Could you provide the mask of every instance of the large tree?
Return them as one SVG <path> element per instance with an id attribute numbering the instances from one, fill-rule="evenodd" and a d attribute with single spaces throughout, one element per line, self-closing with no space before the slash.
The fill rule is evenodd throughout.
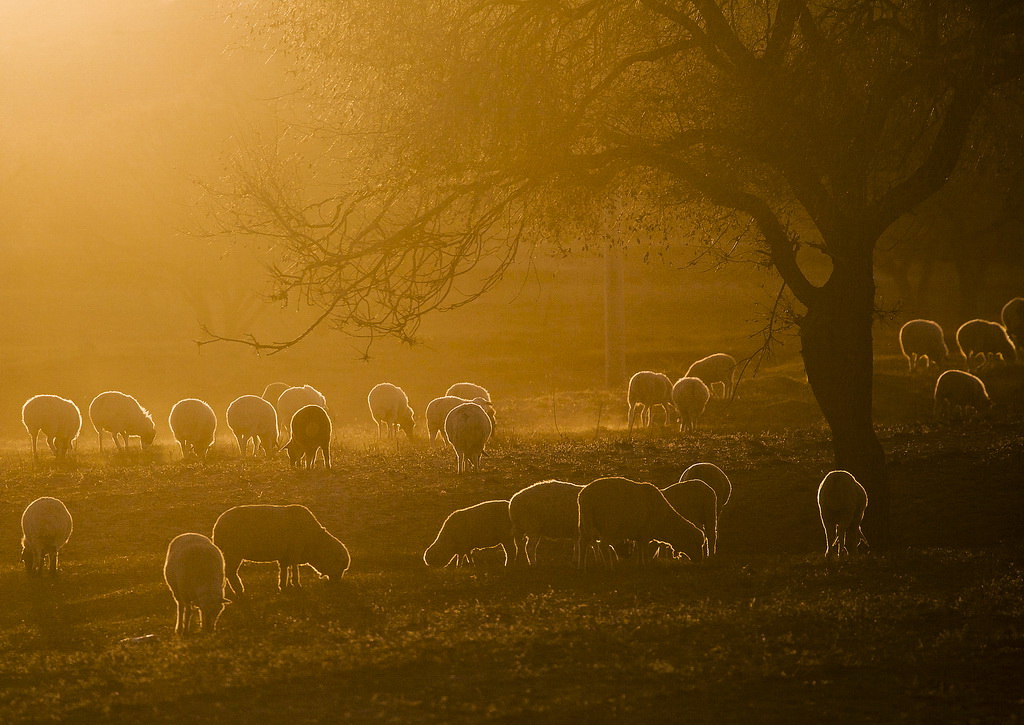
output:
<path id="1" fill-rule="evenodd" d="M 776 270 L 793 304 L 809 383 L 832 431 L 836 467 L 852 471 L 869 491 L 868 536 L 882 548 L 889 542 L 889 499 L 885 457 L 872 423 L 872 323 L 875 313 L 874 252 L 878 239 L 894 221 L 936 193 L 966 155 L 982 152 L 971 143 L 973 123 L 993 96 L 1015 94 L 1021 77 L 1024 7 L 1014 0 L 581 0 L 285 0 L 239 10 L 262 42 L 288 55 L 301 87 L 277 111 L 288 123 L 279 137 L 255 143 L 218 188 L 220 230 L 274 238 L 281 261 L 273 272 L 280 297 L 300 295 L 321 310 L 317 320 L 350 331 L 412 339 L 423 313 L 471 301 L 498 281 L 524 242 L 564 235 L 616 209 L 645 233 L 689 227 L 706 231 L 706 244 L 728 237 L 731 255 L 746 248 Z M 830 265 L 826 280 L 816 284 L 803 267 L 805 247 L 826 255 Z M 290 341 L 256 345 L 275 349 L 295 343 Z"/>

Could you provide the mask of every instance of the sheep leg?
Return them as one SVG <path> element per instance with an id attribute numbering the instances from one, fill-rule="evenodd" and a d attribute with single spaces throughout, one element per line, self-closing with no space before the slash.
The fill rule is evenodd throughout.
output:
<path id="1" fill-rule="evenodd" d="M 58 551 L 55 549 L 49 553 L 50 561 L 50 576 L 57 576 L 58 566 Z"/>
<path id="2" fill-rule="evenodd" d="M 233 593 L 240 596 L 244 593 L 244 587 L 238 575 L 238 569 L 240 568 L 241 558 L 231 558 L 225 557 L 225 568 L 227 581 Z"/>
<path id="3" fill-rule="evenodd" d="M 184 627 L 185 611 L 184 603 L 176 600 L 176 612 L 175 633 L 179 635 L 182 633 Z"/>
<path id="4" fill-rule="evenodd" d="M 46 439 L 48 446 L 53 454 L 58 457 L 60 455 L 55 444 L 55 438 L 48 436 L 46 436 Z"/>
<path id="5" fill-rule="evenodd" d="M 301 564 L 293 564 L 291 568 L 292 572 L 292 586 L 295 588 L 301 588 L 300 573 L 301 568 Z"/>
<path id="6" fill-rule="evenodd" d="M 537 563 L 537 551 L 540 540 L 540 536 L 530 536 L 526 546 L 527 560 L 529 564 L 534 565 Z"/>
<path id="7" fill-rule="evenodd" d="M 112 430 L 111 434 L 115 445 L 118 452 L 122 452 L 123 448 L 121 442 L 118 437 L 118 432 Z M 125 434 L 124 440 L 127 445 L 127 436 Z"/>
<path id="8" fill-rule="evenodd" d="M 330 451 L 329 444 L 328 444 L 322 448 L 322 451 L 324 459 L 324 463 L 327 470 L 331 470 L 332 466 L 331 467 Z"/>
<path id="9" fill-rule="evenodd" d="M 288 585 L 289 566 L 283 562 L 279 561 L 279 590 L 282 591 L 286 589 Z"/>
<path id="10" fill-rule="evenodd" d="M 38 460 L 37 441 L 39 432 L 38 430 L 31 435 L 32 446 L 33 458 Z"/>
<path id="11" fill-rule="evenodd" d="M 630 409 L 628 415 L 628 433 L 631 434 L 634 425 L 636 409 L 636 403 L 630 405 Z"/>

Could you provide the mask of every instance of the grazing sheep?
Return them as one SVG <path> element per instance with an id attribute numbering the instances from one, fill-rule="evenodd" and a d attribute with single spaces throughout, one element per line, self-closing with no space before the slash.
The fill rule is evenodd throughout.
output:
<path id="1" fill-rule="evenodd" d="M 228 601 L 224 596 L 225 578 L 225 561 L 221 552 L 208 537 L 197 533 L 185 533 L 175 537 L 168 546 L 164 568 L 164 578 L 176 602 L 177 608 L 175 634 L 188 634 L 195 610 L 198 606 L 202 629 L 207 632 L 214 632 L 219 617 Z"/>
<path id="2" fill-rule="evenodd" d="M 240 453 L 244 458 L 247 454 L 249 441 L 253 442 L 253 458 L 261 448 L 267 456 L 273 455 L 278 449 L 278 425 L 276 408 L 262 397 L 251 395 L 244 395 L 235 399 L 226 409 L 226 420 L 236 439 Z"/>
<path id="3" fill-rule="evenodd" d="M 448 414 L 457 406 L 467 402 L 475 403 L 484 409 L 491 421 L 492 429 L 492 435 L 496 422 L 494 408 L 490 402 L 483 397 L 470 400 L 455 396 L 447 395 L 433 400 L 425 408 L 425 415 L 428 437 L 429 441 L 433 444 L 439 434 L 444 443 L 448 442 L 444 429 L 444 422 Z"/>
<path id="4" fill-rule="evenodd" d="M 307 563 L 319 574 L 333 581 L 339 581 L 350 566 L 350 555 L 345 545 L 326 530 L 307 507 L 293 503 L 293 505 L 241 505 L 227 510 L 218 517 L 213 529 L 213 542 L 224 554 L 227 578 L 232 591 L 240 596 L 245 592 L 238 574 L 241 561 L 264 562 L 276 561 L 279 565 L 279 588 L 300 587 L 300 566 Z"/>
<path id="5" fill-rule="evenodd" d="M 695 525 L 678 514 L 658 488 L 649 483 L 642 483 L 619 477 L 597 479 L 581 489 L 578 495 L 578 548 L 581 568 L 585 568 L 591 550 L 598 551 L 598 559 L 603 559 L 596 545 L 599 540 L 604 545 L 622 541 L 631 542 L 636 548 L 641 565 L 646 564 L 650 555 L 648 544 L 655 540 L 669 544 L 677 553 L 681 553 L 694 561 L 701 561 L 706 547 L 705 536 Z"/>
<path id="6" fill-rule="evenodd" d="M 679 482 L 694 480 L 701 480 L 711 487 L 716 492 L 717 502 L 717 511 L 719 518 L 723 508 L 731 498 L 732 488 L 731 481 L 724 471 L 714 464 L 706 462 L 701 462 L 689 466 L 680 477 Z"/>
<path id="7" fill-rule="evenodd" d="M 446 416 L 444 426 L 445 436 L 455 452 L 457 459 L 457 473 L 464 473 L 468 471 L 468 464 L 472 464 L 474 471 L 480 472 L 480 459 L 492 431 L 491 421 L 484 408 L 472 401 L 457 406 Z"/>
<path id="8" fill-rule="evenodd" d="M 99 446 L 102 452 L 103 431 L 109 431 L 118 450 L 127 449 L 130 435 L 139 437 L 143 448 L 151 445 L 155 437 L 155 424 L 149 411 L 142 407 L 134 397 L 118 391 L 106 391 L 96 396 L 89 405 L 89 417 L 98 436 Z"/>
<path id="9" fill-rule="evenodd" d="M 489 403 L 492 401 L 488 390 L 483 387 L 473 383 L 464 382 L 454 384 L 446 391 L 445 396 L 449 396 L 460 397 L 467 400 L 472 400 L 476 398 L 482 398 Z"/>
<path id="10" fill-rule="evenodd" d="M 282 440 L 287 440 L 291 432 L 289 427 L 293 416 L 301 408 L 307 405 L 318 405 L 328 411 L 326 399 L 322 394 L 310 385 L 304 385 L 300 387 L 289 387 L 281 393 L 276 403 L 278 423 Z"/>
<path id="11" fill-rule="evenodd" d="M 168 420 L 170 429 L 181 450 L 183 459 L 191 452 L 203 462 L 214 443 L 217 421 L 215 412 L 205 401 L 189 398 L 177 402 L 172 408 Z"/>
<path id="12" fill-rule="evenodd" d="M 501 546 L 505 554 L 505 566 L 510 563 L 514 545 L 508 500 L 492 500 L 454 511 L 444 521 L 433 543 L 424 551 L 423 560 L 428 567 L 447 567 L 454 558 L 457 567 L 463 563 L 474 563 L 473 552 L 478 549 Z"/>
<path id="13" fill-rule="evenodd" d="M 1000 357 L 1006 361 L 1012 361 L 1015 356 L 1015 350 L 1005 329 L 999 323 L 978 319 L 963 323 L 957 331 L 956 336 L 957 342 L 969 370 L 974 367 L 973 363 L 977 355 L 981 355 L 981 363 L 975 367 L 981 368 Z"/>
<path id="14" fill-rule="evenodd" d="M 368 395 L 367 401 L 373 418 L 377 427 L 378 438 L 382 437 L 382 425 L 389 438 L 394 437 L 396 432 L 396 428 L 401 428 L 411 439 L 415 425 L 415 414 L 409 404 L 408 397 L 402 389 L 390 383 L 380 383 L 373 388 Z"/>
<path id="15" fill-rule="evenodd" d="M 952 418 L 955 414 L 966 419 L 969 408 L 978 413 L 986 412 L 992 404 L 983 381 L 973 374 L 957 370 L 949 370 L 940 375 L 935 385 L 933 415 L 937 418 Z"/>
<path id="16" fill-rule="evenodd" d="M 938 366 L 942 364 L 948 355 L 948 349 L 945 342 L 943 329 L 939 324 L 931 320 L 915 319 L 904 324 L 899 331 L 899 342 L 902 353 L 907 361 L 910 373 L 916 372 L 918 361 L 925 360 L 925 371 L 933 365 Z"/>
<path id="17" fill-rule="evenodd" d="M 1015 346 L 1019 357 L 1024 358 L 1024 297 L 1015 297 L 1006 303 L 1002 309 L 1001 314 L 1002 324 Z"/>
<path id="18" fill-rule="evenodd" d="M 679 415 L 679 431 L 694 430 L 698 420 L 702 414 L 710 397 L 710 392 L 706 384 L 698 378 L 690 377 L 684 377 L 676 381 L 672 388 L 671 394 L 672 402 Z"/>
<path id="19" fill-rule="evenodd" d="M 634 425 L 637 407 L 639 405 L 641 424 L 650 427 L 651 423 L 651 412 L 654 407 L 660 406 L 667 412 L 671 404 L 672 382 L 665 374 L 649 371 L 639 371 L 632 376 L 629 382 L 627 396 L 627 402 L 629 407 L 628 418 L 628 430 L 630 434 Z"/>
<path id="20" fill-rule="evenodd" d="M 23 534 L 22 543 L 22 558 L 29 575 L 43 573 L 44 559 L 49 555 L 50 575 L 56 575 L 58 567 L 58 553 L 71 535 L 73 527 L 72 517 L 66 507 L 60 500 L 50 497 L 41 497 L 29 504 L 24 511 L 21 520 Z"/>
<path id="21" fill-rule="evenodd" d="M 267 385 L 264 390 L 261 397 L 268 402 L 276 406 L 281 394 L 292 386 L 286 383 L 279 382 L 275 382 Z"/>
<path id="22" fill-rule="evenodd" d="M 522 558 L 529 565 L 537 564 L 537 549 L 541 538 L 558 539 L 576 539 L 578 527 L 578 495 L 583 486 L 558 480 L 546 480 L 531 485 L 514 494 L 509 502 L 509 513 L 512 524 L 512 535 L 516 549 L 515 560 L 518 564 Z"/>
<path id="23" fill-rule="evenodd" d="M 716 353 L 696 361 L 691 364 L 684 377 L 695 377 L 700 379 L 706 384 L 713 395 L 715 394 L 715 384 L 720 383 L 723 387 L 723 398 L 730 399 L 735 395 L 735 369 L 737 364 L 735 358 L 725 353 Z"/>
<path id="24" fill-rule="evenodd" d="M 46 437 L 47 444 L 57 459 L 64 459 L 76 446 L 76 441 L 82 426 L 82 419 L 80 411 L 74 402 L 54 395 L 37 395 L 27 400 L 22 409 L 22 422 L 31 438 L 33 457 L 38 459 L 37 444 L 38 436 L 41 431 Z"/>
<path id="25" fill-rule="evenodd" d="M 838 470 L 826 474 L 819 487 L 817 497 L 821 521 L 825 532 L 826 542 L 826 559 L 834 554 L 837 558 L 842 554 L 848 554 L 847 543 L 851 543 L 855 552 L 862 541 L 867 546 L 867 541 L 860 526 L 868 502 L 866 490 L 848 471 Z M 851 534 L 856 536 L 856 542 L 851 540 Z"/>
<path id="26" fill-rule="evenodd" d="M 713 488 L 700 479 L 690 479 L 669 486 L 661 492 L 679 515 L 691 522 L 704 533 L 706 539 L 705 555 L 710 556 L 716 554 L 717 544 L 717 529 L 718 511 L 717 496 Z"/>
<path id="27" fill-rule="evenodd" d="M 291 438 L 283 447 L 287 450 L 291 464 L 294 467 L 302 463 L 303 467 L 311 469 L 315 462 L 318 451 L 322 451 L 325 468 L 331 470 L 330 448 L 332 424 L 327 412 L 321 407 L 316 405 L 307 405 L 296 412 L 290 424 Z"/>

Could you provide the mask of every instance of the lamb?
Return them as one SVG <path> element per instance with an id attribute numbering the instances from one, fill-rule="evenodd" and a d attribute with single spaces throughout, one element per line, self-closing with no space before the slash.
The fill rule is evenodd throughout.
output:
<path id="1" fill-rule="evenodd" d="M 483 387 L 473 383 L 464 382 L 454 384 L 446 391 L 445 396 L 449 396 L 460 397 L 467 400 L 472 400 L 476 398 L 482 398 L 491 404 L 491 398 L 488 390 Z"/>
<path id="2" fill-rule="evenodd" d="M 455 452 L 457 459 L 457 473 L 464 473 L 468 471 L 468 464 L 471 464 L 476 472 L 480 472 L 480 459 L 492 431 L 492 426 L 490 418 L 481 406 L 471 401 L 457 406 L 446 416 L 444 426 L 445 436 Z"/>
<path id="3" fill-rule="evenodd" d="M 415 425 L 415 414 L 409 404 L 408 397 L 402 389 L 390 383 L 380 383 L 373 388 L 368 395 L 367 401 L 373 418 L 377 427 L 378 438 L 382 436 L 382 430 L 386 430 L 388 438 L 395 437 L 396 428 L 401 428 L 411 439 Z"/>
<path id="4" fill-rule="evenodd" d="M 496 422 L 493 404 L 481 397 L 470 400 L 450 395 L 433 399 L 426 407 L 425 416 L 429 441 L 433 444 L 439 434 L 445 443 L 448 443 L 447 437 L 444 431 L 444 422 L 448 414 L 457 406 L 467 402 L 475 403 L 484 409 L 490 419 L 493 433 Z"/>
<path id="5" fill-rule="evenodd" d="M 907 361 L 910 373 L 915 373 L 919 361 L 925 360 L 925 371 L 933 365 L 938 366 L 942 364 L 948 355 L 948 349 L 945 342 L 943 329 L 939 324 L 931 320 L 915 319 L 904 324 L 899 331 L 899 342 L 902 353 Z"/>
<path id="6" fill-rule="evenodd" d="M 177 610 L 175 628 L 175 633 L 181 635 L 188 634 L 195 610 L 198 606 L 202 629 L 207 632 L 214 632 L 219 617 L 228 601 L 224 596 L 225 578 L 225 560 L 221 552 L 208 537 L 197 533 L 185 533 L 175 537 L 168 546 L 164 568 L 164 578 L 176 602 Z"/>
<path id="7" fill-rule="evenodd" d="M 177 402 L 172 408 L 168 420 L 170 429 L 181 450 L 184 459 L 190 452 L 204 462 L 209 451 L 213 446 L 217 424 L 216 414 L 206 401 L 190 398 Z"/>
<path id="8" fill-rule="evenodd" d="M 980 355 L 982 359 L 980 364 L 975 367 L 980 368 L 1000 357 L 1007 361 L 1013 360 L 1015 356 L 1015 350 L 1005 329 L 998 323 L 979 319 L 975 319 L 964 323 L 957 331 L 956 336 L 958 345 L 966 361 L 968 370 L 972 369 L 976 356 Z"/>
<path id="9" fill-rule="evenodd" d="M 628 430 L 630 434 L 633 429 L 637 407 L 640 406 L 640 414 L 641 424 L 649 427 L 651 423 L 651 412 L 654 407 L 660 406 L 667 412 L 671 404 L 672 382 L 665 374 L 648 371 L 639 371 L 632 376 L 629 382 L 627 396 L 627 402 L 629 407 L 628 418 Z"/>
<path id="10" fill-rule="evenodd" d="M 276 405 L 279 399 L 281 394 L 292 386 L 286 383 L 278 382 L 273 382 L 266 386 L 261 396 L 265 400 L 273 405 Z"/>
<path id="11" fill-rule="evenodd" d="M 72 517 L 66 507 L 60 500 L 50 497 L 41 497 L 29 504 L 24 511 L 21 520 L 23 534 L 22 543 L 22 558 L 28 575 L 41 574 L 44 566 L 44 560 L 48 555 L 50 575 L 57 575 L 59 551 L 69 539 L 73 529 Z"/>
<path id="12" fill-rule="evenodd" d="M 508 500 L 491 500 L 452 512 L 445 520 L 432 544 L 424 551 L 423 560 L 428 567 L 447 567 L 454 559 L 457 567 L 463 563 L 474 563 L 473 551 L 479 549 L 501 546 L 505 555 L 505 566 L 510 563 L 514 545 Z"/>
<path id="13" fill-rule="evenodd" d="M 76 446 L 76 442 L 83 422 L 80 411 L 74 402 L 54 395 L 37 395 L 27 400 L 22 409 L 22 423 L 31 437 L 33 458 L 38 459 L 37 442 L 40 431 L 45 435 L 47 444 L 57 459 L 64 459 Z"/>
<path id="14" fill-rule="evenodd" d="M 700 462 L 692 465 L 685 469 L 679 480 L 681 482 L 693 480 L 701 480 L 711 487 L 717 495 L 717 515 L 721 517 L 721 511 L 731 498 L 732 488 L 731 481 L 722 469 L 714 464 L 706 462 Z"/>
<path id="15" fill-rule="evenodd" d="M 947 370 L 939 376 L 934 391 L 934 404 L 933 415 L 937 418 L 952 418 L 954 414 L 967 418 L 969 408 L 978 413 L 986 412 L 992 404 L 983 381 L 973 374 L 957 370 Z"/>
<path id="16" fill-rule="evenodd" d="M 290 424 L 291 438 L 283 447 L 287 450 L 291 464 L 294 467 L 302 463 L 305 468 L 313 468 L 318 451 L 322 451 L 325 469 L 331 470 L 330 446 L 332 431 L 331 421 L 327 413 L 322 407 L 315 405 L 307 405 L 296 412 Z"/>
<path id="17" fill-rule="evenodd" d="M 826 538 L 826 559 L 832 556 L 848 555 L 847 545 L 848 541 L 856 551 L 860 543 L 868 544 L 861 528 L 861 524 L 868 500 L 866 491 L 853 475 L 843 469 L 827 473 L 819 487 L 817 497 L 820 515 Z M 854 534 L 857 541 L 851 540 Z"/>
<path id="18" fill-rule="evenodd" d="M 241 505 L 227 510 L 218 517 L 213 529 L 213 542 L 223 552 L 229 586 L 236 595 L 244 594 L 244 587 L 238 575 L 238 570 L 242 561 L 265 562 L 276 561 L 279 565 L 279 588 L 300 587 L 300 566 L 308 563 L 320 576 L 325 576 L 331 581 L 339 581 L 350 567 L 350 556 L 346 546 L 324 528 L 309 509 L 302 505 Z"/>
<path id="19" fill-rule="evenodd" d="M 1019 357 L 1024 358 L 1024 297 L 1015 297 L 1006 303 L 1002 309 L 1001 314 L 1002 324 L 1011 340 L 1015 346 Z"/>
<path id="20" fill-rule="evenodd" d="M 648 544 L 655 540 L 664 542 L 693 561 L 701 561 L 707 544 L 703 533 L 692 523 L 678 514 L 658 488 L 649 483 L 642 483 L 618 477 L 596 479 L 579 491 L 578 498 L 578 548 L 580 559 L 579 566 L 585 569 L 591 550 L 596 548 L 596 542 L 600 541 L 605 545 L 612 542 L 627 541 L 636 545 L 641 565 L 646 564 L 650 555 Z"/>
<path id="21" fill-rule="evenodd" d="M 253 395 L 244 395 L 235 399 L 226 409 L 226 420 L 236 439 L 240 453 L 244 458 L 247 454 L 249 441 L 253 443 L 253 458 L 261 448 L 268 457 L 276 453 L 278 446 L 278 426 L 277 413 L 274 405 L 261 397 Z"/>
<path id="22" fill-rule="evenodd" d="M 725 353 L 715 353 L 692 363 L 684 377 L 695 377 L 700 379 L 706 384 L 713 395 L 715 394 L 715 385 L 720 383 L 723 387 L 723 398 L 731 400 L 735 393 L 735 369 L 737 364 L 735 358 Z"/>
<path id="23" fill-rule="evenodd" d="M 516 551 L 515 562 L 523 560 L 530 565 L 537 564 L 537 550 L 541 538 L 558 539 L 576 539 L 578 526 L 578 495 L 583 486 L 559 480 L 546 480 L 531 485 L 519 491 L 509 500 L 509 513 L 512 524 L 512 536 Z"/>
<path id="24" fill-rule="evenodd" d="M 706 384 L 698 378 L 690 377 L 683 377 L 676 381 L 672 388 L 671 395 L 672 402 L 679 414 L 679 431 L 690 430 L 695 430 L 697 422 L 704 411 L 710 396 L 710 392 Z"/>
<path id="25" fill-rule="evenodd" d="M 293 416 L 298 410 L 307 405 L 318 405 L 328 411 L 326 399 L 319 391 L 309 385 L 304 385 L 300 387 L 289 387 L 281 393 L 276 403 L 278 422 L 280 429 L 281 439 L 287 439 L 290 435 L 291 431 L 289 427 Z"/>
<path id="26" fill-rule="evenodd" d="M 704 533 L 706 539 L 705 556 L 715 555 L 717 547 L 717 529 L 718 511 L 717 496 L 713 488 L 700 479 L 690 479 L 669 486 L 662 491 L 666 499 L 681 516 L 690 521 Z"/>
<path id="27" fill-rule="evenodd" d="M 155 437 L 155 424 L 149 411 L 142 407 L 134 397 L 118 391 L 108 391 L 99 394 L 91 402 L 89 408 L 89 417 L 98 436 L 100 450 L 102 451 L 103 431 L 109 431 L 118 450 L 127 449 L 130 435 L 139 437 L 143 449 L 152 444 Z M 117 436 L 123 440 L 123 445 Z"/>

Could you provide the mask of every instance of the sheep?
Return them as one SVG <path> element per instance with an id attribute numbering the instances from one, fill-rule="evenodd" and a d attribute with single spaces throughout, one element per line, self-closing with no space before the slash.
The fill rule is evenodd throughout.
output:
<path id="1" fill-rule="evenodd" d="M 1001 314 L 1002 324 L 1015 346 L 1019 357 L 1024 358 L 1024 297 L 1015 297 L 1006 303 L 1002 309 Z"/>
<path id="2" fill-rule="evenodd" d="M 172 407 L 168 420 L 169 426 L 181 450 L 183 459 L 190 452 L 204 462 L 214 443 L 217 421 L 215 412 L 205 401 L 190 398 L 179 401 Z"/>
<path id="3" fill-rule="evenodd" d="M 530 485 L 512 496 L 509 502 L 509 513 L 512 524 L 512 536 L 516 551 L 515 556 L 516 564 L 523 560 L 530 565 L 537 564 L 537 549 L 541 538 L 560 539 L 576 539 L 578 524 L 578 513 L 577 498 L 582 485 L 556 480 L 547 480 Z"/>
<path id="4" fill-rule="evenodd" d="M 22 543 L 22 557 L 27 573 L 31 575 L 43 573 L 44 559 L 49 555 L 50 575 L 57 575 L 59 551 L 69 539 L 73 529 L 73 521 L 68 509 L 60 500 L 50 497 L 41 497 L 29 504 L 24 511 L 21 520 L 23 534 Z"/>
<path id="5" fill-rule="evenodd" d="M 127 449 L 130 435 L 140 437 L 141 446 L 145 448 L 152 444 L 155 437 L 155 424 L 149 411 L 142 407 L 134 397 L 118 391 L 107 391 L 97 395 L 89 405 L 89 417 L 98 436 L 100 450 L 103 450 L 103 431 L 109 431 L 118 450 Z"/>
<path id="6" fill-rule="evenodd" d="M 226 409 L 226 420 L 236 439 L 240 453 L 244 458 L 247 454 L 249 441 L 253 442 L 253 458 L 261 448 L 267 456 L 273 455 L 278 449 L 278 423 L 276 408 L 264 398 L 253 395 L 244 395 L 235 399 Z"/>
<path id="7" fill-rule="evenodd" d="M 717 548 L 717 531 L 718 511 L 717 496 L 713 488 L 700 479 L 689 479 L 669 486 L 661 492 L 679 515 L 691 522 L 704 533 L 706 541 L 704 556 L 715 555 Z"/>
<path id="8" fill-rule="evenodd" d="M 304 467 L 311 469 L 315 462 L 318 451 L 322 451 L 325 468 L 331 470 L 330 446 L 332 431 L 332 423 L 327 413 L 322 407 L 315 405 L 307 405 L 296 412 L 290 424 L 291 439 L 282 447 L 287 450 L 292 467 L 298 466 L 302 462 Z"/>
<path id="9" fill-rule="evenodd" d="M 460 397 L 467 400 L 472 400 L 478 398 L 482 398 L 489 403 L 492 403 L 489 391 L 485 388 L 474 383 L 462 382 L 451 385 L 444 395 L 449 396 Z"/>
<path id="10" fill-rule="evenodd" d="M 266 401 L 276 406 L 281 394 L 292 386 L 286 383 L 278 382 L 273 382 L 266 386 L 261 396 Z"/>
<path id="11" fill-rule="evenodd" d="M 973 374 L 957 370 L 948 370 L 940 375 L 935 385 L 933 415 L 937 418 L 952 418 L 955 413 L 966 418 L 968 414 L 968 409 L 973 409 L 977 414 L 987 411 L 992 404 L 983 381 Z"/>
<path id="12" fill-rule="evenodd" d="M 164 578 L 175 600 L 177 609 L 175 627 L 175 633 L 179 635 L 188 634 L 194 615 L 194 609 L 198 606 L 202 629 L 207 632 L 215 631 L 217 621 L 228 601 L 224 596 L 225 578 L 225 559 L 221 552 L 208 537 L 197 533 L 185 533 L 177 536 L 169 543 L 164 566 Z"/>
<path id="13" fill-rule="evenodd" d="M 69 452 L 75 449 L 82 422 L 80 410 L 74 402 L 54 395 L 38 395 L 29 399 L 22 407 L 22 423 L 31 437 L 33 458 L 38 459 L 37 441 L 40 431 L 45 435 L 47 444 L 58 460 L 65 458 Z"/>
<path id="14" fill-rule="evenodd" d="M 326 530 L 309 509 L 301 504 L 286 505 L 240 505 L 227 510 L 218 517 L 213 529 L 213 542 L 224 554 L 228 584 L 233 592 L 240 596 L 244 594 L 244 587 L 238 575 L 238 570 L 242 561 L 265 562 L 277 561 L 279 568 L 279 588 L 300 587 L 300 566 L 307 563 L 320 575 L 336 582 L 342 578 L 350 566 L 350 555 L 344 544 Z"/>
<path id="15" fill-rule="evenodd" d="M 731 400 L 735 393 L 735 369 L 737 364 L 735 358 L 725 353 L 715 353 L 692 363 L 686 373 L 684 377 L 695 377 L 700 379 L 707 385 L 713 397 L 715 393 L 715 384 L 720 383 L 723 387 L 723 398 Z"/>
<path id="16" fill-rule="evenodd" d="M 999 323 L 978 319 L 963 323 L 957 331 L 956 337 L 959 348 L 966 361 L 968 370 L 972 369 L 976 356 L 980 355 L 982 359 L 980 364 L 975 367 L 980 368 L 1000 357 L 1007 361 L 1014 359 L 1015 355 L 1015 350 L 1005 329 Z"/>
<path id="17" fill-rule="evenodd" d="M 620 541 L 632 542 L 636 547 L 641 565 L 646 564 L 650 555 L 648 543 L 655 540 L 667 543 L 678 553 L 684 554 L 693 561 L 701 561 L 706 547 L 705 536 L 695 525 L 678 514 L 658 488 L 649 483 L 642 483 L 618 477 L 596 479 L 580 490 L 578 496 L 578 536 L 579 566 L 585 569 L 589 553 L 599 540 L 604 545 Z"/>
<path id="18" fill-rule="evenodd" d="M 492 426 L 490 418 L 481 406 L 471 401 L 457 406 L 446 416 L 444 425 L 445 437 L 455 452 L 457 460 L 457 473 L 464 473 L 468 471 L 468 464 L 472 464 L 474 471 L 480 472 L 480 460 L 492 431 Z"/>
<path id="19" fill-rule="evenodd" d="M 457 565 L 474 563 L 473 551 L 480 549 L 501 546 L 505 555 L 505 566 L 509 565 L 514 547 L 508 500 L 491 500 L 452 512 L 445 520 L 432 544 L 424 551 L 423 560 L 428 567 L 447 567 L 454 559 Z"/>
<path id="20" fill-rule="evenodd" d="M 627 403 L 629 407 L 628 418 L 628 430 L 630 434 L 633 428 L 638 405 L 640 409 L 641 424 L 649 427 L 651 423 L 651 411 L 656 406 L 661 406 L 666 412 L 671 404 L 672 382 L 665 374 L 649 371 L 639 371 L 632 376 L 628 384 Z"/>
<path id="21" fill-rule="evenodd" d="M 847 542 L 851 542 L 855 551 L 861 543 L 868 544 L 861 528 L 861 524 L 868 500 L 866 491 L 853 475 L 843 469 L 828 473 L 823 479 L 818 490 L 817 498 L 821 521 L 825 532 L 826 542 L 826 560 L 834 554 L 837 559 L 843 554 L 848 555 Z M 857 538 L 856 542 L 852 542 L 850 534 L 855 534 Z"/>
<path id="22" fill-rule="evenodd" d="M 382 430 L 386 430 L 388 438 L 395 437 L 396 428 L 401 428 L 411 439 L 415 425 L 415 414 L 409 403 L 406 393 L 400 388 L 390 383 L 381 383 L 373 387 L 368 395 L 367 401 L 373 418 L 377 427 L 378 438 L 382 437 Z"/>
<path id="23" fill-rule="evenodd" d="M 899 342 L 902 354 L 907 361 L 910 373 L 915 373 L 919 361 L 925 360 L 925 371 L 933 365 L 938 366 L 942 364 L 948 355 L 948 349 L 945 341 L 942 327 L 934 321 L 921 319 L 915 319 L 904 324 L 899 331 Z"/>
<path id="24" fill-rule="evenodd" d="M 447 395 L 433 400 L 426 407 L 424 416 L 426 420 L 428 438 L 432 445 L 439 435 L 446 444 L 448 441 L 444 429 L 444 421 L 448 414 L 457 406 L 467 402 L 475 403 L 484 409 L 490 419 L 493 433 L 496 422 L 493 404 L 481 397 L 470 400 L 452 395 Z"/>
<path id="25" fill-rule="evenodd" d="M 679 414 L 679 431 L 690 430 L 695 430 L 697 422 L 704 411 L 710 396 L 710 392 L 706 384 L 698 378 L 690 377 L 683 377 L 676 381 L 672 388 L 671 395 L 672 402 Z"/>
<path id="26" fill-rule="evenodd" d="M 318 405 L 328 411 L 326 399 L 323 394 L 308 384 L 300 387 L 296 386 L 288 388 L 281 393 L 276 403 L 278 423 L 282 440 L 287 440 L 291 432 L 289 427 L 293 416 L 301 408 L 307 405 Z"/>
<path id="27" fill-rule="evenodd" d="M 731 481 L 722 469 L 714 464 L 706 462 L 700 462 L 686 468 L 680 477 L 679 482 L 694 480 L 701 480 L 711 487 L 717 495 L 717 515 L 721 517 L 721 512 L 730 499 L 732 491 Z"/>

